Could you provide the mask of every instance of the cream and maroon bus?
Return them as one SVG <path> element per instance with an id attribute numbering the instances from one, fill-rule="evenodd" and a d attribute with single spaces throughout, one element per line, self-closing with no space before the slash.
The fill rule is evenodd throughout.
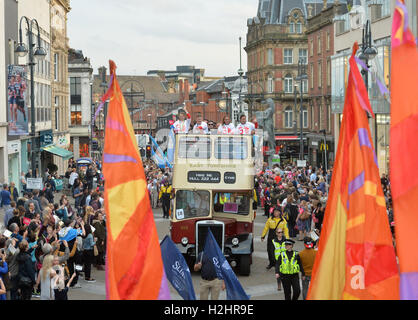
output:
<path id="1" fill-rule="evenodd" d="M 255 218 L 255 213 L 253 209 L 254 175 L 257 158 L 262 157 L 262 136 L 257 135 L 179 134 L 176 137 L 176 143 L 173 173 L 174 205 L 171 217 L 171 237 L 190 265 L 194 263 L 199 253 L 203 250 L 207 232 L 209 228 L 232 267 L 237 267 L 241 275 L 249 275 L 252 262 L 253 242 L 253 222 Z"/>

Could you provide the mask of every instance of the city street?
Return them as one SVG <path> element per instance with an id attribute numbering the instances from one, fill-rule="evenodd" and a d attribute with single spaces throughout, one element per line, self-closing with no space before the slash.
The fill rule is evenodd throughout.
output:
<path id="1" fill-rule="evenodd" d="M 267 261 L 266 242 L 261 242 L 260 238 L 266 219 L 260 209 L 255 220 L 254 232 L 256 240 L 254 244 L 253 262 L 250 277 L 238 276 L 239 281 L 248 295 L 250 295 L 252 300 L 284 300 L 284 296 L 283 291 L 277 291 L 277 284 L 274 275 L 274 268 L 266 270 Z M 95 283 L 88 283 L 82 279 L 78 280 L 82 287 L 69 290 L 69 300 L 100 300 L 105 299 L 105 271 L 99 271 L 93 268 L 92 274 L 96 281 Z M 160 241 L 169 233 L 169 220 L 162 218 L 162 210 L 159 208 L 154 211 L 154 216 Z M 199 286 L 200 274 L 192 271 L 192 276 L 193 284 L 195 289 L 196 297 L 199 298 Z M 170 284 L 171 296 L 173 300 L 180 300 L 182 299 Z M 303 243 L 296 241 L 295 248 L 299 251 L 303 249 Z M 221 294 L 220 299 L 226 300 L 226 293 L 224 290 Z"/>

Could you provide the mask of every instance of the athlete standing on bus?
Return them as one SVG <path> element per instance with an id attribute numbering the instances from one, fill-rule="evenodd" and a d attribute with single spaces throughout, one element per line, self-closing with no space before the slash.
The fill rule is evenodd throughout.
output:
<path id="1" fill-rule="evenodd" d="M 176 133 L 188 133 L 189 131 L 191 119 L 191 115 L 190 115 L 185 106 L 184 110 L 179 110 L 178 120 L 173 124 L 175 134 Z"/>
<path id="2" fill-rule="evenodd" d="M 234 134 L 235 130 L 235 127 L 233 123 L 231 123 L 230 117 L 227 115 L 223 117 L 223 119 L 222 124 L 219 124 L 218 129 L 218 134 Z"/>
<path id="3" fill-rule="evenodd" d="M 196 123 L 193 128 L 193 133 L 200 134 L 209 134 L 208 125 L 204 120 L 203 122 L 203 118 L 201 114 L 200 114 L 197 116 Z"/>
<path id="4" fill-rule="evenodd" d="M 255 126 L 253 123 L 249 122 L 248 123 L 246 117 L 243 113 L 240 117 L 240 122 L 235 129 L 235 133 L 238 134 L 255 134 Z"/>

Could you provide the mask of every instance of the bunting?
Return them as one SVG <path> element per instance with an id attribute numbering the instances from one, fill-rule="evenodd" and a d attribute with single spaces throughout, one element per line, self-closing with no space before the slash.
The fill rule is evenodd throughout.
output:
<path id="1" fill-rule="evenodd" d="M 418 197 L 418 168 L 417 164 L 418 154 L 418 146 L 416 142 L 418 135 L 418 92 L 417 88 L 418 78 L 418 54 L 415 40 L 408 26 L 408 13 L 403 1 L 397 1 L 393 19 L 392 34 L 391 96 L 390 160 L 390 178 L 393 203 L 395 225 L 396 245 L 400 267 L 400 289 L 401 299 L 418 299 L 418 251 L 415 244 L 418 225 L 417 203 Z"/>
<path id="2" fill-rule="evenodd" d="M 359 46 L 355 43 L 350 61 L 350 70 L 337 154 L 330 191 L 320 238 L 318 251 L 313 270 L 308 299 L 338 300 L 343 299 L 399 299 L 399 277 L 386 208 L 377 165 L 377 161 L 373 146 L 366 111 L 374 117 L 369 101 L 366 88 L 357 66 L 355 56 Z"/>
<path id="3" fill-rule="evenodd" d="M 109 98 L 109 105 L 106 122 L 104 153 L 103 158 L 103 173 L 106 181 L 105 198 L 107 235 L 106 287 L 107 299 L 116 300 L 139 300 L 170 299 L 169 289 L 164 270 L 158 236 L 147 192 L 146 179 L 127 107 L 115 73 L 116 67 L 113 61 L 110 61 L 110 72 L 113 78 L 111 85 L 105 95 Z"/>

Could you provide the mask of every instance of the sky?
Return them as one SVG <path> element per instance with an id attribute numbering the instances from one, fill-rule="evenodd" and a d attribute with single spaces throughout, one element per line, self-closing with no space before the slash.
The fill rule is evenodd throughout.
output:
<path id="1" fill-rule="evenodd" d="M 70 0 L 71 10 L 68 15 L 67 30 L 70 47 L 81 51 L 89 58 L 94 69 L 94 74 L 98 73 L 97 68 L 102 65 L 108 66 L 108 59 L 114 60 L 118 68 L 117 72 L 121 75 L 146 75 L 147 70 L 173 70 L 180 65 L 189 65 L 205 69 L 205 76 L 233 76 L 238 74 L 240 56 L 239 37 L 242 37 L 242 67 L 246 72 L 247 66 L 246 53 L 243 49 L 246 43 L 247 19 L 256 15 L 259 0 L 87 0 Z"/>

